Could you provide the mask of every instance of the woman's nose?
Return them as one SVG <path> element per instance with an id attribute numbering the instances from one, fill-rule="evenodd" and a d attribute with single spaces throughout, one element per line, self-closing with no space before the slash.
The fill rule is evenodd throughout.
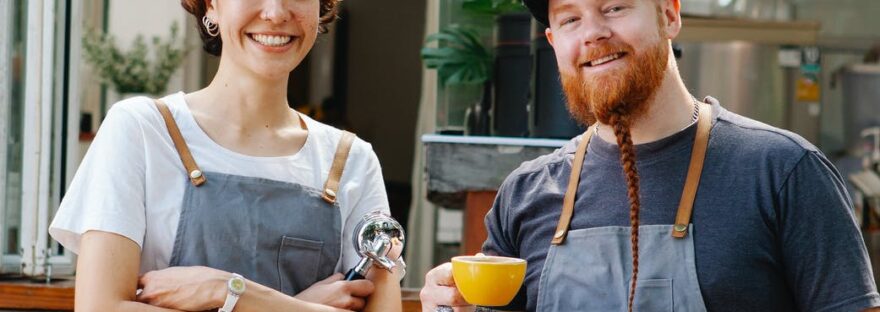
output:
<path id="1" fill-rule="evenodd" d="M 262 15 L 261 14 L 262 19 L 277 24 L 285 23 L 291 19 L 291 13 L 289 9 L 283 4 L 284 0 L 264 0 Z"/>

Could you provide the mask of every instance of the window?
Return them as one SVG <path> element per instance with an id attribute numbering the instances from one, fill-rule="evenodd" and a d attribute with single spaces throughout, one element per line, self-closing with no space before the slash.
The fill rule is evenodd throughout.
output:
<path id="1" fill-rule="evenodd" d="M 79 41 L 72 33 L 79 30 L 70 26 L 72 0 L 46 0 L 42 1 L 0 1 L 0 59 L 0 204 L 0 256 L 0 273 L 23 273 L 27 275 L 41 275 L 48 271 L 54 275 L 73 273 L 73 257 L 49 238 L 47 230 L 64 190 L 71 177 L 68 173 L 71 164 L 78 152 L 75 142 L 77 131 L 69 131 L 71 125 L 78 125 L 68 112 L 78 112 L 79 108 L 68 79 L 72 45 L 78 47 Z"/>

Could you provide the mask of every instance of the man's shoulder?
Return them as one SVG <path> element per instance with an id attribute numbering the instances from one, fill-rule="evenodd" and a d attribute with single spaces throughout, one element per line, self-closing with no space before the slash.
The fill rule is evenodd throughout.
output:
<path id="1" fill-rule="evenodd" d="M 812 152 L 819 152 L 817 147 L 798 134 L 722 109 L 713 128 L 712 135 L 722 148 L 734 150 L 733 154 L 749 158 L 756 157 L 789 161 L 797 161 L 806 154 Z"/>
<path id="2" fill-rule="evenodd" d="M 552 152 L 524 162 L 516 169 L 508 175 L 508 180 L 548 173 L 552 175 L 557 174 L 562 168 L 562 166 L 568 164 L 573 158 L 576 148 L 582 137 L 582 134 L 571 139 L 566 143 Z"/>

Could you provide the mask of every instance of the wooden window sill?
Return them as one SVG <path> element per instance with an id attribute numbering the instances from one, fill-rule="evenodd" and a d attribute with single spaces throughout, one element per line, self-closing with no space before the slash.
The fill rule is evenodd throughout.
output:
<path id="1" fill-rule="evenodd" d="M 74 307 L 74 287 L 75 281 L 71 277 L 49 284 L 41 283 L 37 283 L 29 281 L 0 281 L 0 309 L 23 309 L 72 311 Z"/>

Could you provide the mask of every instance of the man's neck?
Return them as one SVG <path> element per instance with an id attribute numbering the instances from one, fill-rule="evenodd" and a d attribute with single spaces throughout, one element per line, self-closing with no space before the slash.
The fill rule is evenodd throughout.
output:
<path id="1" fill-rule="evenodd" d="M 663 81 L 650 101 L 647 112 L 641 117 L 633 122 L 630 128 L 633 144 L 642 144 L 656 141 L 681 131 L 693 122 L 693 116 L 695 101 L 686 88 L 675 65 L 671 59 L 670 63 L 664 76 Z M 610 126 L 600 123 L 598 131 L 599 137 L 608 142 L 616 144 L 617 140 Z"/>

